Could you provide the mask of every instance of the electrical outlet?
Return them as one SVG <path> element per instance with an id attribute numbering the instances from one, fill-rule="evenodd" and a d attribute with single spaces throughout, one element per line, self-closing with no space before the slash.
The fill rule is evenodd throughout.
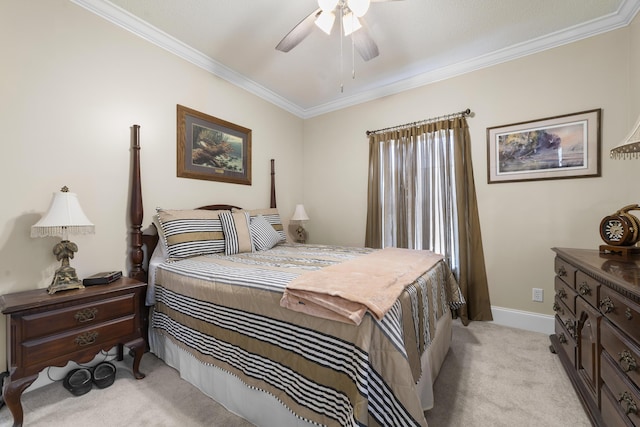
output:
<path id="1" fill-rule="evenodd" d="M 539 288 L 533 288 L 532 291 L 532 300 L 535 302 L 543 302 L 543 289 Z"/>

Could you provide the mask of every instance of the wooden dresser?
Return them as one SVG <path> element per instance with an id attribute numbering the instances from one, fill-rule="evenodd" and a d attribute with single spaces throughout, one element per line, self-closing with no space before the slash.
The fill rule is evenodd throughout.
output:
<path id="1" fill-rule="evenodd" d="M 127 345 L 134 352 L 133 371 L 135 378 L 142 379 L 145 375 L 139 372 L 139 365 L 146 346 L 145 336 L 146 312 L 144 304 L 147 283 L 128 278 L 122 278 L 108 285 L 97 285 L 76 290 L 61 291 L 49 296 L 45 288 L 0 296 L 0 308 L 7 317 L 7 357 L 10 376 L 4 387 L 3 397 L 14 418 L 14 426 L 21 426 L 23 421 L 23 409 L 21 403 L 21 394 L 37 378 L 40 371 L 48 366 L 65 366 L 69 360 L 81 363 L 91 361 L 100 350 L 108 350 L 117 345 L 119 361 L 123 359 L 123 345 Z"/>
<path id="2" fill-rule="evenodd" d="M 640 256 L 623 257 L 618 255 L 601 254 L 596 250 L 553 248 L 556 253 L 555 263 L 555 334 L 550 337 L 554 351 L 558 354 L 562 363 L 594 425 L 599 426 L 640 426 Z"/>

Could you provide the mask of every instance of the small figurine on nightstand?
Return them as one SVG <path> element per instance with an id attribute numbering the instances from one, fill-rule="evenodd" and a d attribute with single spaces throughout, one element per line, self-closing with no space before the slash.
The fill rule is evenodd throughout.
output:
<path id="1" fill-rule="evenodd" d="M 297 243 L 305 243 L 306 241 L 306 231 L 301 225 L 296 228 L 295 233 L 295 239 Z"/>
<path id="2" fill-rule="evenodd" d="M 297 204 L 293 216 L 291 217 L 291 221 L 298 221 L 298 226 L 295 231 L 295 236 L 296 242 L 301 243 L 305 243 L 307 238 L 307 233 L 303 226 L 303 222 L 309 220 L 308 216 L 303 205 L 301 204 Z"/>

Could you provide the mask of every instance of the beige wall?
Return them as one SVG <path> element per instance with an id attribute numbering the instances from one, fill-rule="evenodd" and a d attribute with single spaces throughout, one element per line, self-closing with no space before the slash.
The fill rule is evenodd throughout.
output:
<path id="1" fill-rule="evenodd" d="M 30 228 L 48 207 L 53 192 L 65 185 L 78 194 L 83 210 L 96 226 L 95 235 L 74 237 L 80 249 L 72 262 L 81 277 L 100 271 L 115 269 L 126 270 L 130 128 L 134 124 L 141 125 L 142 182 L 145 205 L 145 224 L 149 224 L 155 207 L 188 208 L 218 202 L 252 208 L 269 207 L 269 159 L 275 158 L 279 205 L 285 220 L 293 211 L 294 205 L 302 199 L 302 144 L 303 120 L 280 109 L 147 42 L 66 0 L 3 0 L 0 4 L 0 50 L 1 54 L 0 109 L 1 138 L 0 175 L 4 202 L 0 211 L 0 293 L 47 287 L 58 264 L 51 251 L 58 238 L 29 238 Z M 176 104 L 181 104 L 251 129 L 253 140 L 253 185 L 249 186 L 188 179 L 176 178 Z M 5 365 L 4 321 L 0 319 L 0 372 Z"/>
<path id="2" fill-rule="evenodd" d="M 2 78 L 0 82 L 0 123 L 2 127 L 0 174 L 5 202 L 0 211 L 0 293 L 46 287 L 58 264 L 51 252 L 56 238 L 30 239 L 29 230 L 47 208 L 52 193 L 65 184 L 78 194 L 87 216 L 96 224 L 96 234 L 74 238 L 81 249 L 72 262 L 81 276 L 108 269 L 126 269 L 127 217 L 130 125 L 141 124 L 143 194 L 145 198 L 145 223 L 149 223 L 155 207 L 188 208 L 213 202 L 224 202 L 252 208 L 268 205 L 269 158 L 276 158 L 278 201 L 283 220 L 290 216 L 296 203 L 304 202 L 311 219 L 307 224 L 312 242 L 362 246 L 364 241 L 368 150 L 365 131 L 472 108 L 474 115 L 469 121 L 473 143 L 473 158 L 492 302 L 496 306 L 551 315 L 553 272 L 551 246 L 596 248 L 600 243 L 598 226 L 602 217 L 640 198 L 636 185 L 640 172 L 637 161 L 610 161 L 607 151 L 622 140 L 640 112 L 640 23 L 586 40 L 304 121 L 121 29 L 66 0 L 0 1 L 0 43 Z M 602 177 L 487 185 L 485 128 L 595 108 L 603 108 Z M 248 186 L 175 178 L 176 103 L 253 129 L 253 186 Z M 531 303 L 531 287 L 545 289 L 545 304 Z M 4 342 L 4 318 L 0 322 L 0 343 Z M 0 344 L 0 366 L 4 366 L 4 344 Z"/>
<path id="3" fill-rule="evenodd" d="M 640 197 L 637 186 L 640 176 L 640 167 L 634 161 L 609 160 L 609 149 L 618 144 L 628 131 L 638 113 L 637 96 L 630 102 L 630 61 L 638 71 L 638 22 L 631 29 L 626 28 L 433 84 L 305 121 L 304 142 L 304 202 L 311 220 L 308 224 L 311 240 L 315 242 L 363 245 L 365 231 L 368 147 L 365 131 L 400 124 L 470 108 L 475 115 L 468 120 L 473 144 L 473 162 L 492 305 L 511 309 L 552 315 L 553 285 L 553 247 L 599 248 L 599 220 L 625 205 L 638 202 Z M 602 108 L 602 178 L 592 178 L 493 184 L 487 184 L 486 128 L 586 110 Z M 531 302 L 533 287 L 544 288 L 545 303 Z M 636 71 L 632 79 L 636 95 L 639 88 Z M 634 34 L 635 48 L 630 45 L 630 34 Z M 635 112 L 629 113 L 630 103 L 635 104 Z"/>

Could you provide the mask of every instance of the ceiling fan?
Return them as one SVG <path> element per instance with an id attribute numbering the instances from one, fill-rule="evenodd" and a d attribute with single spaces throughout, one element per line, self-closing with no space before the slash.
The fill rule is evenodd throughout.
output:
<path id="1" fill-rule="evenodd" d="M 365 61 L 371 60 L 379 55 L 378 47 L 363 24 L 363 17 L 367 12 L 371 2 L 394 1 L 392 0 L 318 0 L 319 7 L 299 23 L 281 40 L 276 49 L 286 53 L 298 45 L 301 41 L 307 37 L 316 26 L 329 35 L 337 19 L 344 36 L 351 36 L 355 48 Z"/>

